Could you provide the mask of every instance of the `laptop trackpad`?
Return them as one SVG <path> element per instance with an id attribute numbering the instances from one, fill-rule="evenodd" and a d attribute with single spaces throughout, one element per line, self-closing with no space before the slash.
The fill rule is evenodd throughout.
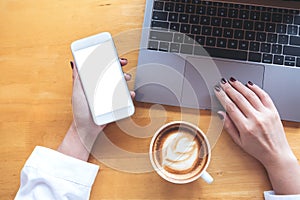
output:
<path id="1" fill-rule="evenodd" d="M 219 83 L 220 79 L 223 77 L 227 79 L 234 77 L 243 83 L 247 83 L 249 80 L 258 85 L 262 88 L 264 71 L 264 66 L 259 64 L 251 64 L 233 61 L 226 61 L 217 59 L 205 58 L 200 58 L 188 57 L 186 61 L 183 87 L 182 96 L 182 105 L 186 107 L 206 109 L 215 109 L 219 108 L 219 104 L 215 97 L 213 89 L 214 86 Z"/>

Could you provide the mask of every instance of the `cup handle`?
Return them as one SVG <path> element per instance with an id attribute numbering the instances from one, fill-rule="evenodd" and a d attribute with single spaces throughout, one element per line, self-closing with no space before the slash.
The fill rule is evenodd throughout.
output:
<path id="1" fill-rule="evenodd" d="M 209 184 L 211 184 L 212 183 L 214 179 L 213 178 L 208 172 L 204 171 L 202 175 L 201 176 L 202 179 Z"/>

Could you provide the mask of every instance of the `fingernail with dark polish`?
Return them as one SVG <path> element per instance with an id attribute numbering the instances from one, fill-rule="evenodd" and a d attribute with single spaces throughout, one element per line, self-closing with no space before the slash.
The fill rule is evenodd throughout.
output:
<path id="1" fill-rule="evenodd" d="M 248 84 L 252 86 L 254 85 L 253 82 L 249 81 L 248 80 Z"/>
<path id="2" fill-rule="evenodd" d="M 74 67 L 74 65 L 72 61 L 70 61 L 71 68 L 73 69 Z"/>
<path id="3" fill-rule="evenodd" d="M 218 117 L 222 120 L 224 119 L 224 117 L 221 113 L 217 113 Z"/>
<path id="4" fill-rule="evenodd" d="M 231 77 L 230 80 L 231 82 L 235 82 L 237 80 L 233 77 Z"/>
<path id="5" fill-rule="evenodd" d="M 222 78 L 221 81 L 222 84 L 225 84 L 227 82 L 225 78 Z"/>
<path id="6" fill-rule="evenodd" d="M 222 91 L 221 90 L 221 88 L 217 85 L 213 88 L 218 92 Z"/>

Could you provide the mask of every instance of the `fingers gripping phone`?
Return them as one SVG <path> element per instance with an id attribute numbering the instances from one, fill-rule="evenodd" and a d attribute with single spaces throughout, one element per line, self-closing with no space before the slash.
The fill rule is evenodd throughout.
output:
<path id="1" fill-rule="evenodd" d="M 131 116 L 134 112 L 134 107 L 120 63 L 114 43 L 110 34 L 105 32 L 75 41 L 71 45 L 71 49 L 87 100 L 94 122 L 98 125 L 102 125 Z"/>

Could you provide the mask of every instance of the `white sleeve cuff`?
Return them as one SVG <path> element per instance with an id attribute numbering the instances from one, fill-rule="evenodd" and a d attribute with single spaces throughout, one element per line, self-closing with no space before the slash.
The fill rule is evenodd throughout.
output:
<path id="1" fill-rule="evenodd" d="M 275 191 L 266 191 L 265 190 L 264 195 L 265 200 L 300 200 L 300 194 L 296 195 L 277 195 L 273 192 Z"/>
<path id="2" fill-rule="evenodd" d="M 26 162 L 25 167 L 31 167 L 39 170 L 51 176 L 68 181 L 74 182 L 88 187 L 91 187 L 95 179 L 99 169 L 99 166 L 94 164 L 88 163 L 83 161 L 66 155 L 48 148 L 37 146 L 32 153 L 29 158 Z"/>

